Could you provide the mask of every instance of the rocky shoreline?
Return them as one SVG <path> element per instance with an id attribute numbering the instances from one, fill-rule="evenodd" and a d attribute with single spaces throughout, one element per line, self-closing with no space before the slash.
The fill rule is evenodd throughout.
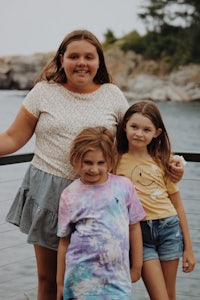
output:
<path id="1" fill-rule="evenodd" d="M 113 80 L 122 90 L 128 99 L 135 100 L 172 101 L 200 101 L 200 65 L 195 65 L 193 64 L 180 67 L 176 70 L 170 73 L 167 64 L 162 62 L 148 61 L 144 60 L 142 56 L 131 51 L 123 53 L 118 47 L 105 51 L 105 57 L 108 68 Z M 35 78 L 46 64 L 53 57 L 54 53 L 39 53 L 31 55 L 21 56 L 10 56 L 0 57 L 0 89 L 9 89 L 28 90 L 33 87 Z"/>

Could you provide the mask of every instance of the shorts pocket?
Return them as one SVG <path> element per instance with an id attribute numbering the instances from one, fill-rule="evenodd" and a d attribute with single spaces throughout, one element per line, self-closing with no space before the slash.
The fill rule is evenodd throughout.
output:
<path id="1" fill-rule="evenodd" d="M 163 229 L 164 227 L 167 228 L 172 227 L 178 225 L 180 223 L 179 219 L 177 215 L 171 217 L 169 217 L 162 220 Z"/>

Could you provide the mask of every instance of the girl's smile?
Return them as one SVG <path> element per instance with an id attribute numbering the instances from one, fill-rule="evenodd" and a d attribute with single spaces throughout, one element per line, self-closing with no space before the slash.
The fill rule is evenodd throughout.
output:
<path id="1" fill-rule="evenodd" d="M 70 43 L 67 47 L 65 52 L 63 56 L 61 56 L 61 63 L 64 70 L 67 78 L 67 82 L 65 86 L 69 89 L 74 90 L 78 92 L 86 92 L 90 90 L 96 86 L 93 80 L 98 70 L 99 66 L 99 57 L 97 52 L 96 47 L 89 42 L 84 40 L 77 40 L 79 41 L 74 41 Z"/>

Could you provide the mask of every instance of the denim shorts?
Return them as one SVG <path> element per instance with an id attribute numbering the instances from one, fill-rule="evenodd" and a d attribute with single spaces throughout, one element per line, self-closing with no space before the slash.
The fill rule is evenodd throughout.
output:
<path id="1" fill-rule="evenodd" d="M 160 261 L 164 261 L 177 259 L 181 257 L 183 252 L 183 240 L 182 231 L 180 225 L 179 219 L 177 215 L 171 217 L 155 220 L 140 221 L 142 231 L 143 241 L 143 261 L 155 259 L 159 259 Z"/>

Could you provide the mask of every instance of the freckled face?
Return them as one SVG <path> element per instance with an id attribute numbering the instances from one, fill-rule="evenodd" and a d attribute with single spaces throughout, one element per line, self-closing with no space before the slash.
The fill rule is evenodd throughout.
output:
<path id="1" fill-rule="evenodd" d="M 95 46 L 85 40 L 77 40 L 79 41 L 74 41 L 69 44 L 64 54 L 61 58 L 61 63 L 64 70 L 66 74 L 67 80 L 67 86 L 72 89 L 76 89 L 87 90 L 92 89 L 95 84 L 93 80 L 96 74 L 99 67 L 99 57 Z"/>
<path id="2" fill-rule="evenodd" d="M 105 159 L 101 150 L 99 149 L 95 149 L 87 152 L 84 156 L 80 167 L 78 171 L 82 182 L 89 185 L 100 184 L 106 181 L 108 177 L 108 165 Z"/>

